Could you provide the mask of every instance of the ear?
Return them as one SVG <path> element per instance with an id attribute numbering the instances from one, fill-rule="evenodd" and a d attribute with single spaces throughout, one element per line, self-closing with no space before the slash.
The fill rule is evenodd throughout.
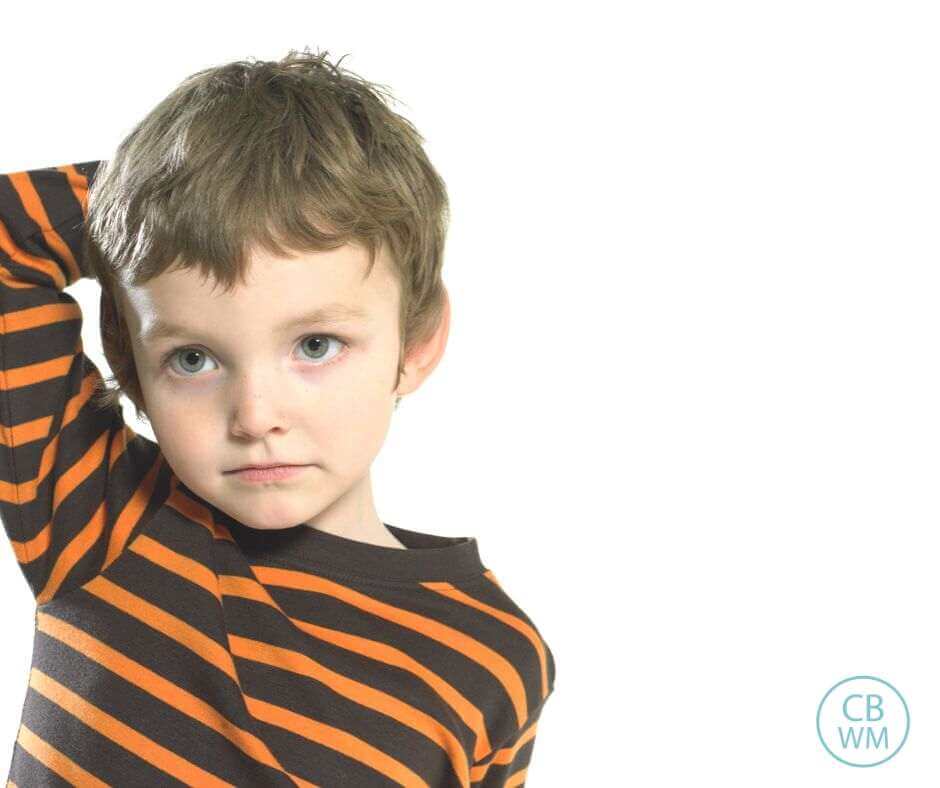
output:
<path id="1" fill-rule="evenodd" d="M 441 318 L 435 331 L 425 343 L 412 349 L 403 361 L 403 372 L 400 383 L 396 390 L 397 395 L 403 396 L 417 390 L 438 364 L 443 355 L 449 334 L 450 322 L 450 300 L 446 287 L 443 287 L 443 305 Z"/>

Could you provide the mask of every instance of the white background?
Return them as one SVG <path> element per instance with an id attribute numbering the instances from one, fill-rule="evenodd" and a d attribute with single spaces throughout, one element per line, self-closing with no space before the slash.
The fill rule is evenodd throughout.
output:
<path id="1" fill-rule="evenodd" d="M 898 2 L 657 2 L 639 3 L 306 3 L 15 4 L 4 11 L 0 168 L 2 172 L 107 158 L 133 125 L 186 76 L 204 67 L 250 56 L 273 60 L 305 45 L 345 58 L 343 66 L 390 88 L 426 140 L 429 156 L 448 184 L 453 211 L 444 275 L 454 306 L 448 353 L 422 389 L 402 402 L 374 469 L 376 504 L 383 520 L 414 530 L 478 537 L 482 559 L 531 618 L 556 656 L 556 691 L 544 707 L 527 786 L 919 786 L 937 783 L 940 772 L 940 669 L 936 616 L 940 462 L 938 269 L 940 20 L 935 4 Z M 912 714 L 910 737 L 895 759 L 871 770 L 843 766 L 824 751 L 814 731 L 817 704 L 836 681 L 862 673 L 882 677 L 903 693 Z M 0 671 L 0 752 L 12 753 L 30 666 L 34 606 L 11 549 L 0 553 L 5 643 Z M 107 375 L 97 331 L 97 285 L 85 280 L 70 288 L 84 308 L 84 348 Z M 149 434 L 124 405 L 133 429 Z"/>

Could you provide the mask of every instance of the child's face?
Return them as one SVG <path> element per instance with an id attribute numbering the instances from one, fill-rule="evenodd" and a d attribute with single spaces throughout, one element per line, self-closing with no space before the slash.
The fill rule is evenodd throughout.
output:
<path id="1" fill-rule="evenodd" d="M 246 283 L 225 295 L 197 270 L 169 271 L 141 286 L 117 294 L 130 334 L 146 410 L 158 444 L 173 471 L 189 488 L 250 528 L 280 528 L 304 522 L 326 525 L 359 522 L 363 506 L 372 507 L 369 469 L 386 436 L 394 406 L 399 346 L 398 305 L 399 289 L 383 249 L 369 278 L 362 281 L 369 260 L 365 248 L 348 245 L 336 250 L 281 259 L 260 251 L 253 257 Z M 309 465 L 291 479 L 251 483 L 227 471 L 247 465 L 276 462 Z M 333 322 L 302 322 L 289 327 L 281 326 L 335 302 L 362 311 L 365 316 Z M 183 326 L 187 330 L 175 336 L 152 337 L 157 322 Z"/>

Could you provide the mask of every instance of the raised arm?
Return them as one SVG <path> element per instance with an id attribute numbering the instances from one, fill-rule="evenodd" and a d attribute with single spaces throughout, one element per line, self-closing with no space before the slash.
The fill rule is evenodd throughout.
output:
<path id="1" fill-rule="evenodd" d="M 100 162 L 93 161 L 10 173 L 0 174 L 0 442 L 0 519 L 37 604 L 43 604 L 86 582 L 111 565 L 150 510 L 162 462 L 155 444 L 126 427 L 120 409 L 103 410 L 91 400 L 102 375 L 83 352 L 81 336 L 82 316 L 78 302 L 63 289 L 89 273 L 82 265 L 81 243 L 87 209 L 87 194 Z"/>

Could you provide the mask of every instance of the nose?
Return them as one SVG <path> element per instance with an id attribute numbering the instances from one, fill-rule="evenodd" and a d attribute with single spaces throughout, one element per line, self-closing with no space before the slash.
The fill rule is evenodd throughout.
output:
<path id="1" fill-rule="evenodd" d="M 233 386 L 233 396 L 231 410 L 232 429 L 237 433 L 253 436 L 261 436 L 274 429 L 283 429 L 287 426 L 283 405 L 287 394 L 283 382 L 279 383 L 276 375 L 242 375 Z"/>

